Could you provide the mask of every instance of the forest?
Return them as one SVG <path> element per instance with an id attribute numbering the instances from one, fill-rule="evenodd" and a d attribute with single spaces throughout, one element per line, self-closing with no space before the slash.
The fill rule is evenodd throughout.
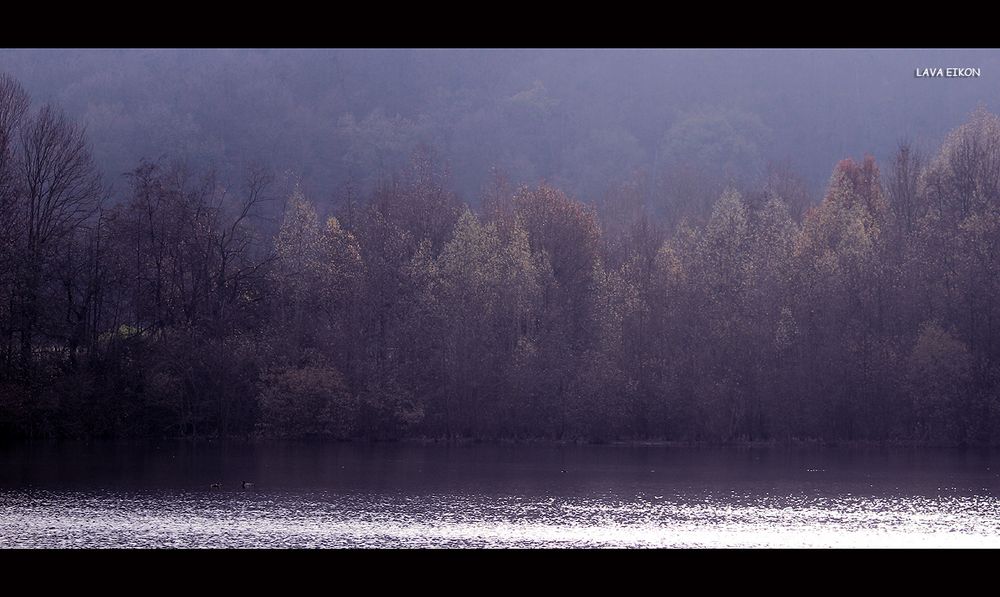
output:
<path id="1" fill-rule="evenodd" d="M 438 439 L 703 442 L 876 441 L 941 445 L 997 445 L 1000 431 L 1000 117 L 981 106 L 930 152 L 903 140 L 882 164 L 869 154 L 830 163 L 828 181 L 815 201 L 804 178 L 782 165 L 736 176 L 713 152 L 695 153 L 674 170 L 634 169 L 586 201 L 550 180 L 515 181 L 504 167 L 459 173 L 432 143 L 416 143 L 404 160 L 321 192 L 250 158 L 223 172 L 188 152 L 134 158 L 123 184 L 110 184 L 94 157 L 87 130 L 54 103 L 35 103 L 16 78 L 0 74 L 0 437 Z M 455 179 L 485 181 L 474 198 L 456 191 Z"/>

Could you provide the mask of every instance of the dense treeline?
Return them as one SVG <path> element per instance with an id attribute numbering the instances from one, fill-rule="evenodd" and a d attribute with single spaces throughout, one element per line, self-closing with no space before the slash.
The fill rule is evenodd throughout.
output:
<path id="1" fill-rule="evenodd" d="M 16 80 L 0 76 L 0 433 L 11 436 L 433 437 L 687 440 L 712 442 L 797 439 L 910 441 L 955 444 L 998 443 L 1000 431 L 1000 118 L 980 109 L 928 159 L 903 143 L 885 172 L 870 158 L 836 164 L 823 200 L 805 211 L 795 178 L 774 171 L 760 185 L 726 189 L 706 211 L 694 202 L 675 227 L 649 210 L 649 187 L 641 175 L 613 189 L 597 211 L 548 184 L 512 187 L 499 172 L 483 191 L 478 214 L 461 202 L 433 149 L 420 146 L 405 166 L 362 200 L 350 194 L 326 215 L 297 187 L 285 194 L 263 168 L 250 168 L 236 185 L 181 162 L 143 161 L 128 175 L 128 188 L 112 201 L 98 176 L 83 130 L 51 106 L 33 107 Z"/>

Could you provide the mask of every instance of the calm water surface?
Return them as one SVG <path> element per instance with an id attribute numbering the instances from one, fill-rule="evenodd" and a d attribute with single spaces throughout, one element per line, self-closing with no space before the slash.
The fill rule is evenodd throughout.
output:
<path id="1" fill-rule="evenodd" d="M 1000 452 L 936 449 L 728 448 L 684 448 L 593 446 L 354 444 L 61 444 L 0 446 L 0 547 L 809 547 L 1000 547 Z M 242 480 L 255 482 L 252 490 L 242 489 Z"/>

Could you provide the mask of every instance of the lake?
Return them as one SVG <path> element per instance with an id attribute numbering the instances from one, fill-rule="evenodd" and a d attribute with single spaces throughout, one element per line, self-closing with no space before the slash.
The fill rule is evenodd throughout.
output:
<path id="1" fill-rule="evenodd" d="M 161 442 L 157 443 L 35 443 L 0 446 L 0 547 L 205 547 L 210 548 L 339 547 L 362 548 L 463 547 L 1000 547 L 1000 452 L 993 450 L 793 447 L 707 448 L 509 444 L 334 444 L 280 443 L 258 444 Z"/>

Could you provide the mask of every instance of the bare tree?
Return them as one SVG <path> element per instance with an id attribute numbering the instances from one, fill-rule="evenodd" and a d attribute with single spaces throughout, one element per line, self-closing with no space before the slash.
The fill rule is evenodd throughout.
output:
<path id="1" fill-rule="evenodd" d="M 30 98 L 17 81 L 6 74 L 0 74 L 0 211 L 8 206 L 13 200 L 14 191 L 13 180 L 11 144 L 18 126 L 29 106 Z M 10 221 L 5 217 L 4 224 Z M 7 212 L 0 212 L 5 216 Z"/>
<path id="2" fill-rule="evenodd" d="M 217 332 L 222 331 L 220 325 L 228 315 L 227 307 L 237 302 L 240 292 L 248 287 L 251 280 L 259 278 L 261 268 L 272 260 L 273 256 L 252 256 L 251 250 L 254 239 L 247 223 L 261 204 L 274 198 L 267 194 L 274 177 L 262 164 L 252 164 L 247 168 L 243 194 L 228 220 L 215 222 L 215 232 L 212 236 L 213 249 L 217 254 L 218 263 L 215 278 L 213 317 L 217 325 Z M 220 216 L 224 215 L 224 194 L 214 212 Z"/>
<path id="3" fill-rule="evenodd" d="M 31 252 L 43 251 L 47 245 L 63 238 L 97 212 L 102 192 L 101 182 L 82 128 L 68 120 L 62 112 L 46 104 L 21 132 L 21 156 L 19 172 L 24 187 L 21 199 L 27 237 L 26 249 Z"/>
<path id="4" fill-rule="evenodd" d="M 46 104 L 20 128 L 20 142 L 15 169 L 17 191 L 15 202 L 17 221 L 16 242 L 18 246 L 20 263 L 19 280 L 21 285 L 19 323 L 22 365 L 29 369 L 32 360 L 33 338 L 37 327 L 42 288 L 48 263 L 61 244 L 99 210 L 103 191 L 100 178 L 87 143 L 84 129 L 73 123 L 59 110 Z"/>
<path id="5" fill-rule="evenodd" d="M 29 97 L 17 81 L 8 75 L 0 73 L 0 334 L 2 334 L 2 362 L 7 363 L 13 352 L 12 312 L 14 271 L 13 265 L 15 252 L 14 248 L 16 181 L 11 143 L 19 124 L 29 105 Z"/>

